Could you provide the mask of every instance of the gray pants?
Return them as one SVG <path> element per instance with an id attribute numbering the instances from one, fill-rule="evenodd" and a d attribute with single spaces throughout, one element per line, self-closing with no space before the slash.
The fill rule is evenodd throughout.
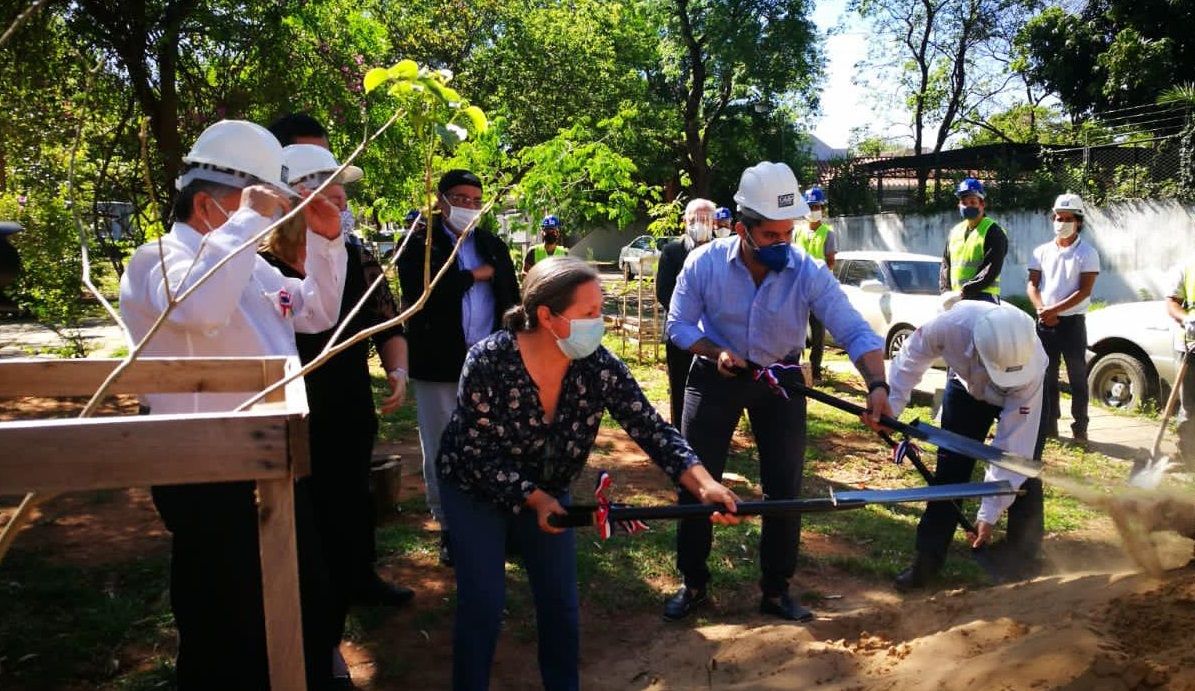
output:
<path id="1" fill-rule="evenodd" d="M 443 527 L 444 521 L 435 463 L 440 447 L 441 437 L 456 407 L 458 382 L 436 382 L 413 380 L 417 410 L 417 421 L 423 460 L 422 466 L 426 489 L 426 498 L 429 509 L 435 519 Z"/>

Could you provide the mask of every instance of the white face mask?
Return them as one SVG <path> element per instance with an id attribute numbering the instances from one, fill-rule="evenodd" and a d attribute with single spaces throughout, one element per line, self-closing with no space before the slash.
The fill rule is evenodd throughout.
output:
<path id="1" fill-rule="evenodd" d="M 445 219 L 453 231 L 459 234 L 463 232 L 465 228 L 470 227 L 481 214 L 481 209 L 469 209 L 448 204 L 448 212 Z"/>
<path id="2" fill-rule="evenodd" d="M 604 321 L 602 317 L 584 319 L 570 319 L 570 335 L 566 338 L 561 338 L 552 331 L 558 346 L 565 356 L 572 360 L 584 358 L 596 351 L 601 344 L 604 333 Z"/>
<path id="3" fill-rule="evenodd" d="M 1059 221 L 1055 220 L 1053 226 L 1054 232 L 1057 237 L 1064 239 L 1070 238 L 1072 236 L 1077 232 L 1077 221 Z"/>
<path id="4" fill-rule="evenodd" d="M 810 211 L 807 217 L 810 222 L 820 222 L 823 217 L 823 212 L 820 210 L 810 210 Z"/>
<path id="5" fill-rule="evenodd" d="M 694 243 L 699 244 L 707 242 L 711 239 L 713 230 L 711 221 L 705 220 L 694 220 L 687 224 L 687 233 Z"/>
<path id="6" fill-rule="evenodd" d="M 714 233 L 715 237 L 719 238 L 723 238 L 728 237 L 731 233 L 731 228 L 724 226 L 719 226 L 714 229 Z"/>

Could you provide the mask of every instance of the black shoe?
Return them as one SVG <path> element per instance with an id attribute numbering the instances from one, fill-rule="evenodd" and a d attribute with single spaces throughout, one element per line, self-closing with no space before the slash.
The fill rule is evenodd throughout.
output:
<path id="1" fill-rule="evenodd" d="M 682 586 L 676 594 L 666 600 L 663 616 L 666 621 L 678 621 L 687 617 L 692 610 L 709 602 L 706 589 L 699 589 Z"/>
<path id="2" fill-rule="evenodd" d="M 352 601 L 354 605 L 369 606 L 402 607 L 410 603 L 414 596 L 414 591 L 409 588 L 393 584 L 383 580 L 376 574 L 372 574 L 363 583 L 354 590 Z"/>
<path id="3" fill-rule="evenodd" d="M 759 608 L 760 613 L 777 617 L 788 621 L 805 622 L 811 621 L 814 617 L 813 612 L 798 603 L 786 593 L 773 597 L 765 596 L 761 598 Z"/>
<path id="4" fill-rule="evenodd" d="M 1081 445 L 1085 445 L 1089 443 L 1088 435 L 1085 429 L 1081 431 L 1072 431 L 1072 442 Z"/>
<path id="5" fill-rule="evenodd" d="M 439 557 L 440 564 L 448 567 L 452 567 L 453 563 L 450 552 L 449 545 L 449 538 L 447 530 L 442 530 L 440 534 Z"/>
<path id="6" fill-rule="evenodd" d="M 937 575 L 941 568 L 940 562 L 918 554 L 913 564 L 900 573 L 894 580 L 894 585 L 898 591 L 905 592 L 923 588 Z"/>

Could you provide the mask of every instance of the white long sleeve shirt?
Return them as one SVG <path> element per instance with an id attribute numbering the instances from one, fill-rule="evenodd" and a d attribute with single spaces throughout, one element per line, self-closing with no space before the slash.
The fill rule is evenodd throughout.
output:
<path id="1" fill-rule="evenodd" d="M 176 308 L 143 350 L 147 356 L 267 356 L 296 354 L 294 332 L 316 333 L 333 327 L 338 319 L 348 259 L 342 239 L 328 240 L 308 230 L 304 279 L 287 278 L 257 255 L 252 245 L 240 252 Z M 144 244 L 135 251 L 121 280 L 120 310 L 134 338 L 141 340 L 168 304 L 166 285 L 175 297 L 189 288 L 213 266 L 267 226 L 270 221 L 251 209 L 237 209 L 227 222 L 204 236 L 186 223 L 177 222 L 161 240 L 161 253 L 157 241 Z M 144 396 L 153 413 L 230 411 L 249 397 L 246 393 L 217 394 L 154 394 Z"/>
<path id="2" fill-rule="evenodd" d="M 1029 458 L 1033 456 L 1040 424 L 1040 411 L 1046 360 L 1042 351 L 1043 370 L 1028 384 L 1014 389 L 1002 390 L 993 385 L 973 343 L 974 324 L 989 310 L 997 308 L 993 304 L 980 301 L 961 301 L 951 309 L 919 327 L 909 339 L 889 367 L 890 403 L 894 416 L 899 416 L 907 404 L 914 387 L 936 359 L 943 358 L 949 367 L 949 376 L 958 379 L 972 397 L 1002 408 L 992 445 L 1003 450 Z M 978 520 L 994 524 L 1014 500 L 1013 495 L 983 498 L 977 516 Z M 986 464 L 985 481 L 1007 480 L 1017 489 L 1027 480 L 1024 475 Z M 1041 351 L 1041 342 L 1034 340 L 1034 346 Z"/>

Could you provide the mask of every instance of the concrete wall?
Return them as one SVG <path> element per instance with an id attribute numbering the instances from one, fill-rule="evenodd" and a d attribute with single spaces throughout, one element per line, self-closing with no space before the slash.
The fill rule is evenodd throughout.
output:
<path id="1" fill-rule="evenodd" d="M 576 257 L 588 260 L 591 249 L 594 261 L 613 262 L 617 260 L 620 249 L 640 235 L 646 234 L 647 220 L 637 220 L 621 231 L 615 226 L 611 226 L 594 229 L 570 247 L 570 255 Z"/>
<path id="2" fill-rule="evenodd" d="M 1101 272 L 1094 289 L 1093 298 L 1111 303 L 1163 298 L 1169 291 L 1170 271 L 1182 264 L 1195 260 L 1195 207 L 1169 202 L 1146 202 L 1121 203 L 1088 211 L 1082 237 L 1097 248 L 1101 259 Z M 836 217 L 830 221 L 839 235 L 839 250 L 887 250 L 916 252 L 941 256 L 949 228 L 959 221 L 954 212 L 931 215 L 901 215 L 889 213 L 870 216 Z M 989 212 L 1009 235 L 1009 252 L 1001 275 L 1002 293 L 1009 295 L 1024 295 L 1027 278 L 1027 264 L 1035 247 L 1053 239 L 1052 219 L 1047 210 L 1003 212 L 996 207 Z"/>

